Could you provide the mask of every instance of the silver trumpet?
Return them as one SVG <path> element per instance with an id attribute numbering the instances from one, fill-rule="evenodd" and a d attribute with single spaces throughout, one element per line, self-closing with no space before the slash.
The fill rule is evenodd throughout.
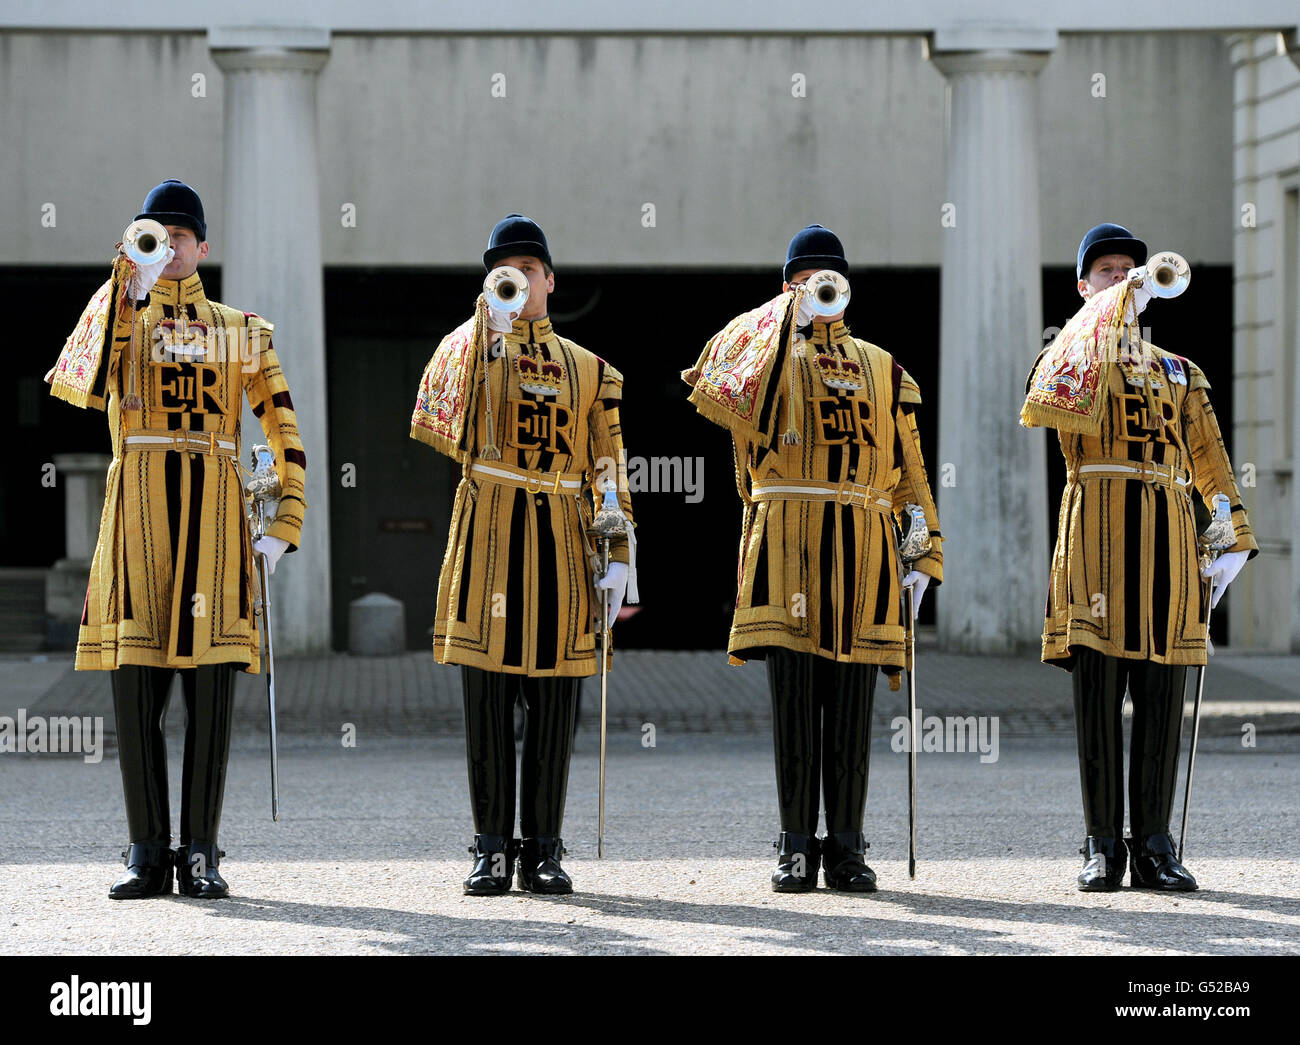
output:
<path id="1" fill-rule="evenodd" d="M 1149 256 L 1147 264 L 1130 271 L 1128 278 L 1129 283 L 1133 285 L 1145 285 L 1153 296 L 1159 298 L 1174 298 L 1185 292 L 1190 282 L 1190 267 L 1185 258 L 1175 252 L 1164 250 Z"/>
<path id="2" fill-rule="evenodd" d="M 169 235 L 166 229 L 161 223 L 149 218 L 141 218 L 132 222 L 123 233 L 121 250 L 136 266 L 147 266 L 155 263 L 166 257 L 169 247 Z"/>
<path id="3" fill-rule="evenodd" d="M 910 502 L 905 507 L 910 523 L 907 533 L 899 535 L 898 550 L 905 634 L 905 661 L 908 680 L 908 704 L 909 756 L 908 779 L 909 809 L 909 844 L 908 869 L 910 879 L 916 879 L 916 831 L 917 817 L 916 794 L 916 755 L 918 738 L 917 725 L 915 664 L 915 617 L 912 585 L 902 586 L 901 581 L 911 570 L 912 564 L 930 550 L 932 542 L 923 508 Z"/>
<path id="4" fill-rule="evenodd" d="M 483 283 L 483 292 L 490 310 L 510 314 L 513 318 L 517 318 L 529 297 L 529 286 L 527 278 L 522 271 L 511 266 L 501 266 L 489 272 Z"/>
<path id="5" fill-rule="evenodd" d="M 609 570 L 610 539 L 628 534 L 629 523 L 618 501 L 615 481 L 606 477 L 597 484 L 602 497 L 599 508 L 586 532 L 600 543 L 599 553 L 593 556 L 593 576 L 604 576 Z M 601 601 L 601 698 L 598 826 L 598 859 L 603 858 L 603 840 L 605 817 L 605 777 L 606 763 L 608 662 L 611 634 L 608 618 L 609 600 L 609 589 L 603 587 L 600 591 Z"/>
<path id="6" fill-rule="evenodd" d="M 1211 500 L 1211 519 L 1203 532 L 1198 536 L 1201 552 L 1199 563 L 1202 570 L 1208 568 L 1222 551 L 1237 542 L 1229 499 L 1224 493 L 1217 493 Z M 1199 733 L 1199 721 L 1202 703 L 1206 664 L 1197 666 L 1197 674 L 1192 729 L 1177 858 L 1181 863 L 1187 831 L 1194 763 Z M 1207 663 L 1210 652 L 1210 615 L 1215 587 L 1211 578 L 1206 596 L 1206 641 Z"/>
<path id="7" fill-rule="evenodd" d="M 823 316 L 837 315 L 847 307 L 851 294 L 849 282 L 846 277 L 832 270 L 826 269 L 815 272 L 804 284 L 806 293 L 805 302 L 814 315 Z"/>
<path id="8" fill-rule="evenodd" d="M 260 616 L 265 643 L 271 766 L 272 816 L 274 822 L 279 820 L 279 802 L 278 745 L 269 581 L 264 554 L 256 553 L 259 584 L 259 594 L 254 611 Z M 248 506 L 248 516 L 252 540 L 255 544 L 266 532 L 268 502 L 278 502 L 282 492 L 273 451 L 266 445 L 255 445 L 251 451 L 252 474 L 245 487 Z"/>

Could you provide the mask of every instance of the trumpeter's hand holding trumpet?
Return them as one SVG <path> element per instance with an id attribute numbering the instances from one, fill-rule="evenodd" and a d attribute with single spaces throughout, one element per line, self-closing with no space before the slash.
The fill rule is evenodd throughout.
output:
<path id="1" fill-rule="evenodd" d="M 120 250 L 133 264 L 130 292 L 133 301 L 140 302 L 145 299 L 157 281 L 176 257 L 176 251 L 170 242 L 171 237 L 166 227 L 153 219 L 141 218 L 132 222 L 124 232 Z"/>
<path id="2" fill-rule="evenodd" d="M 1133 310 L 1130 321 L 1143 311 L 1152 298 L 1172 298 L 1181 295 L 1188 287 L 1190 280 L 1190 266 L 1182 256 L 1172 251 L 1159 251 L 1145 264 L 1128 271 L 1126 279 L 1133 289 L 1130 300 Z"/>
<path id="3" fill-rule="evenodd" d="M 492 270 L 484 280 L 483 291 L 488 307 L 487 325 L 490 330 L 500 333 L 511 332 L 514 319 L 519 318 L 529 298 L 529 281 L 522 271 L 512 266 L 504 265 Z"/>

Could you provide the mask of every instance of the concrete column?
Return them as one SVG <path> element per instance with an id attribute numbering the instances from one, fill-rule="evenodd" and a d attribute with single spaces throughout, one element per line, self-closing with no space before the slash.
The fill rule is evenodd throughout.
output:
<path id="1" fill-rule="evenodd" d="M 1292 653 L 1300 653 L 1300 484 L 1297 480 L 1300 457 L 1300 410 L 1296 410 L 1290 418 L 1282 421 L 1291 425 L 1292 471 L 1290 476 L 1292 532 L 1290 542 L 1291 623 L 1288 647 Z M 1300 70 L 1300 28 L 1292 28 L 1284 33 L 1284 40 L 1289 56 Z M 1300 365 L 1293 365 L 1293 403 L 1300 404 Z M 1238 607 L 1241 603 L 1241 597 L 1233 598 L 1235 593 L 1229 588 L 1229 598 L 1233 620 L 1240 620 L 1244 614 Z M 1283 354 L 1300 349 L 1300 345 L 1280 345 L 1277 359 L 1280 365 Z M 1300 268 L 1300 258 L 1291 258 L 1289 264 L 1297 266 L 1292 272 Z M 1295 328 L 1300 338 L 1300 314 L 1295 319 Z M 1262 555 L 1249 565 L 1257 568 L 1263 559 Z M 1298 242 L 1300 240 L 1300 229 L 1296 229 Z M 1283 272 L 1288 271 L 1284 263 Z"/>
<path id="2" fill-rule="evenodd" d="M 65 556 L 54 563 L 46 576 L 45 589 L 46 641 L 53 648 L 71 648 L 75 646 L 105 499 L 107 472 L 112 459 L 109 455 L 91 453 L 55 454 L 53 460 L 59 484 L 64 490 L 66 511 L 65 530 Z"/>
<path id="3" fill-rule="evenodd" d="M 331 635 L 326 364 L 324 342 L 316 76 L 329 57 L 330 35 L 327 29 L 293 28 L 212 28 L 207 38 L 214 60 L 224 75 L 224 171 L 225 211 L 220 227 L 210 229 L 210 239 L 219 243 L 223 259 L 223 299 L 232 306 L 261 314 L 275 324 L 274 346 L 289 383 L 308 463 L 305 525 L 299 550 L 283 559 L 273 581 L 275 650 L 289 655 L 328 651 Z M 261 426 L 245 407 L 241 458 L 246 464 L 249 446 L 263 440 Z"/>
<path id="4" fill-rule="evenodd" d="M 1042 343 L 1042 323 L 1036 78 L 1055 43 L 1055 33 L 1019 34 L 1004 42 L 979 34 L 935 32 L 930 58 L 948 80 L 945 223 L 942 242 L 939 463 L 932 467 L 945 542 L 945 580 L 936 604 L 940 645 L 946 650 L 999 654 L 1034 648 L 1040 640 L 1049 563 L 1044 432 L 1021 429 L 1018 422 L 1026 375 Z"/>

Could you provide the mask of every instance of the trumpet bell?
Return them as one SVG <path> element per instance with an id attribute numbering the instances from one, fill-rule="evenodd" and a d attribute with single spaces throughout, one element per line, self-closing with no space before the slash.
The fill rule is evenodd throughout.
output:
<path id="1" fill-rule="evenodd" d="M 1160 251 L 1148 258 L 1148 263 L 1131 273 L 1130 279 L 1139 279 L 1154 297 L 1163 298 L 1177 297 L 1186 291 L 1190 282 L 1190 266 L 1184 257 L 1172 251 Z"/>
<path id="2" fill-rule="evenodd" d="M 501 266 L 491 271 L 484 280 L 483 291 L 489 308 L 498 312 L 508 313 L 515 317 L 521 312 L 529 296 L 529 286 L 527 278 L 519 269 L 509 266 Z"/>
<path id="3" fill-rule="evenodd" d="M 140 266 L 152 265 L 166 257 L 169 247 L 169 234 L 162 224 L 152 219 L 142 218 L 132 222 L 125 231 L 122 238 L 122 250 L 131 261 Z"/>
<path id="4" fill-rule="evenodd" d="M 848 280 L 839 273 L 829 269 L 817 271 L 805 282 L 807 307 L 816 315 L 823 316 L 832 316 L 844 311 L 849 302 L 851 294 Z"/>

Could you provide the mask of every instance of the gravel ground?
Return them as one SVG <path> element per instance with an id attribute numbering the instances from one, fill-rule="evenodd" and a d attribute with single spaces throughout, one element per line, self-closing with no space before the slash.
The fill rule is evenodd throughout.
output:
<path id="1" fill-rule="evenodd" d="M 1171 896 L 1126 889 L 1114 894 L 1080 894 L 1074 887 L 1082 828 L 1074 747 L 1054 739 L 1004 740 L 997 763 L 982 764 L 977 754 L 921 754 L 919 869 L 915 882 L 906 875 L 906 762 L 882 739 L 874 746 L 867 831 L 881 893 L 778 895 L 768 889 L 777 825 L 769 738 L 666 735 L 661 732 L 653 749 L 642 748 L 638 733 L 611 736 L 604 861 L 595 860 L 597 738 L 581 733 L 570 781 L 565 863 L 578 891 L 568 898 L 462 896 L 470 835 L 462 743 L 452 738 L 360 740 L 355 748 L 295 737 L 281 749 L 282 821 L 270 823 L 265 747 L 247 740 L 234 751 L 221 837 L 232 898 L 211 903 L 174 896 L 119 904 L 106 899 L 125 834 L 116 761 L 87 764 L 75 756 L 0 755 L 0 952 L 11 954 L 383 954 L 387 953 L 774 954 L 996 953 L 1001 954 L 1300 954 L 1300 817 L 1296 809 L 1300 737 L 1262 737 L 1253 750 L 1225 738 L 1206 741 L 1197 760 L 1196 799 L 1186 861 L 1203 885 L 1199 894 Z M 179 746 L 173 737 L 173 810 L 178 796 Z"/>

